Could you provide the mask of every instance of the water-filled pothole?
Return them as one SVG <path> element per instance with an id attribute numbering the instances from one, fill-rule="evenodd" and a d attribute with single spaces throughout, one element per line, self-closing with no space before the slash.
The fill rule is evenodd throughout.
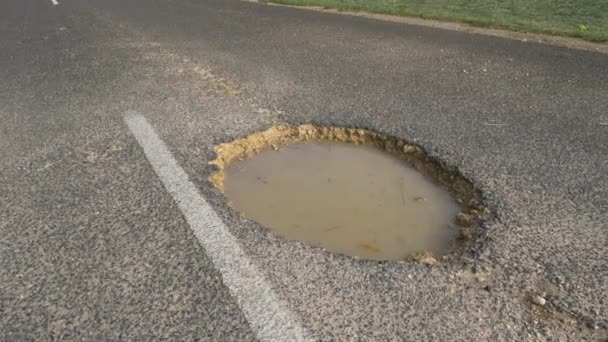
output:
<path id="1" fill-rule="evenodd" d="M 364 130 L 341 128 L 320 128 L 307 125 L 298 127 L 275 127 L 240 140 L 215 147 L 218 157 L 213 163 L 221 169 L 209 178 L 228 198 L 230 205 L 246 217 L 264 225 L 285 238 L 309 242 L 330 251 L 352 256 L 378 260 L 405 260 L 422 255 L 446 255 L 471 236 L 472 224 L 484 210 L 472 185 L 467 180 L 427 157 L 419 147 Z"/>

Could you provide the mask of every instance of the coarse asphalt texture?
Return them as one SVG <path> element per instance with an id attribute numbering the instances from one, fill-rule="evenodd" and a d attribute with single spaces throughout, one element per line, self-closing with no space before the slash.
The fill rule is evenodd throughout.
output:
<path id="1" fill-rule="evenodd" d="M 59 0 L 58 6 L 44 0 L 4 0 L 0 9 L 0 340 L 256 340 L 256 334 L 156 174 L 122 118 L 130 110 L 143 114 L 276 292 L 315 340 L 359 341 L 392 340 L 426 341 L 485 340 L 605 340 L 608 326 L 608 55 L 474 34 L 234 0 Z M 275 125 L 306 123 L 366 128 L 420 144 L 433 156 L 457 168 L 479 188 L 493 214 L 479 229 L 473 248 L 454 260 L 433 264 L 364 261 L 329 253 L 304 243 L 284 240 L 227 207 L 225 198 L 207 182 L 214 146 Z M 534 295 L 547 299 L 544 306 L 533 304 Z"/>

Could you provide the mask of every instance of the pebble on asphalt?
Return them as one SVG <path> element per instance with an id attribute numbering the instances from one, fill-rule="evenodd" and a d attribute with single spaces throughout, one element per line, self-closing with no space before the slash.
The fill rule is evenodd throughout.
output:
<path id="1" fill-rule="evenodd" d="M 540 296 L 536 295 L 535 294 L 532 298 L 533 303 L 537 305 L 542 306 L 546 304 L 546 299 Z"/>

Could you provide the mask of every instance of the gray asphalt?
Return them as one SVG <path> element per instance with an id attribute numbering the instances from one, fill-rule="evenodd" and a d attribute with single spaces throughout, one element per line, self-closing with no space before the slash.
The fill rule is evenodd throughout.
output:
<path id="1" fill-rule="evenodd" d="M 603 340 L 608 335 L 608 55 L 459 32 L 231 0 L 63 0 L 57 7 L 44 0 L 5 0 L 0 9 L 0 340 L 255 340 L 255 334 L 174 203 L 121 118 L 130 109 L 145 115 L 202 193 L 308 331 L 318 340 Z M 225 199 L 207 181 L 213 146 L 279 123 L 359 126 L 417 142 L 438 158 L 456 167 L 477 185 L 495 214 L 480 228 L 474 248 L 456 260 L 438 265 L 361 261 L 328 253 L 307 244 L 283 240 L 226 207 Z M 530 297 L 544 292 L 547 305 L 532 305 Z"/>

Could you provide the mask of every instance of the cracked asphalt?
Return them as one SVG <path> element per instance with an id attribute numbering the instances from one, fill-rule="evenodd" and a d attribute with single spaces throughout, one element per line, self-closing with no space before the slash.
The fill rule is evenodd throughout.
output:
<path id="1" fill-rule="evenodd" d="M 234 0 L 59 0 L 59 6 L 43 0 L 4 0 L 0 9 L 0 341 L 56 340 L 256 340 L 256 334 L 214 266 L 122 119 L 132 109 L 146 116 L 185 171 L 277 293 L 315 340 L 333 341 L 436 340 L 604 341 L 608 336 L 608 57 L 604 54 L 455 31 Z M 284 240 L 234 212 L 206 179 L 213 170 L 207 163 L 214 158 L 213 146 L 276 125 L 305 123 L 365 128 L 418 143 L 433 156 L 457 168 L 477 186 L 494 214 L 478 228 L 472 248 L 456 259 L 435 265 L 364 261 L 329 253 L 304 243 Z M 532 304 L 536 294 L 546 298 L 545 306 Z"/>

